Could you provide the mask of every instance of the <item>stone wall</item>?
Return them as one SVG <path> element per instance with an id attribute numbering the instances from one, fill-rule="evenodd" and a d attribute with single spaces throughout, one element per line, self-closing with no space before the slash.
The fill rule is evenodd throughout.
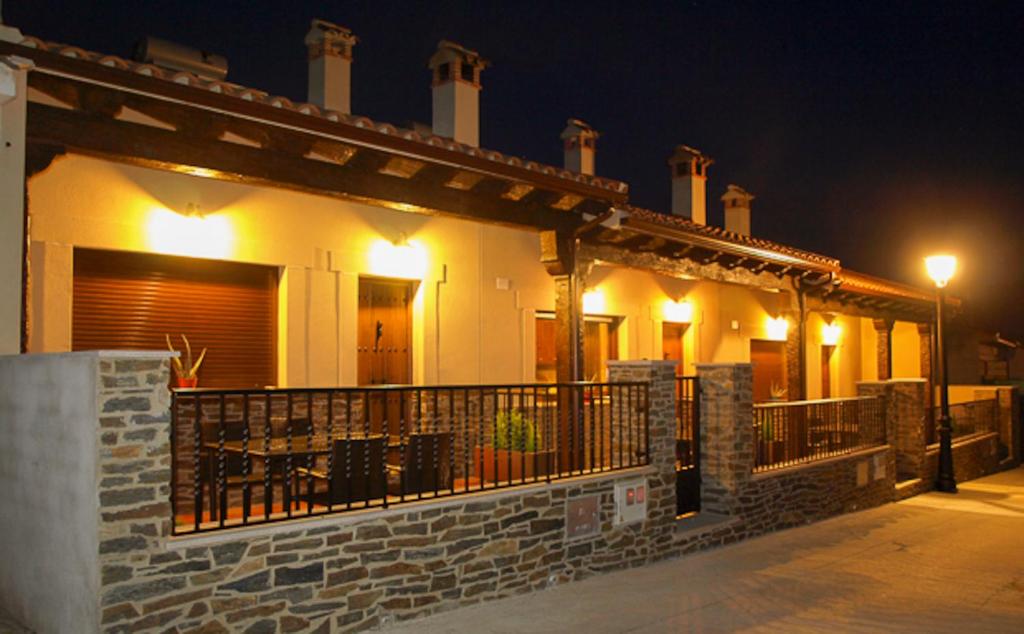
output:
<path id="1" fill-rule="evenodd" d="M 102 506 L 100 556 L 102 580 L 99 595 L 101 630 L 114 632 L 150 630 L 260 632 L 364 630 L 387 622 L 575 580 L 604 571 L 649 563 L 674 552 L 674 387 L 672 363 L 624 365 L 616 380 L 650 380 L 650 466 L 626 471 L 377 510 L 178 538 L 169 538 L 170 428 L 166 402 L 166 362 L 144 367 L 115 361 L 103 365 L 98 431 L 102 438 L 100 500 Z M 648 519 L 636 524 L 616 525 L 614 491 L 617 482 L 647 481 Z M 598 518 L 592 533 L 574 537 L 568 532 L 569 517 L 581 500 L 594 502 Z"/>
<path id="2" fill-rule="evenodd" d="M 954 475 L 956 482 L 964 482 L 1000 471 L 1003 467 L 1000 460 L 999 435 L 990 433 L 954 440 L 952 446 Z M 934 488 L 935 475 L 938 471 L 938 445 L 932 445 L 927 450 L 925 456 L 926 475 L 923 479 L 923 490 L 930 490 Z"/>
<path id="3" fill-rule="evenodd" d="M 166 360 L 103 356 L 95 360 L 92 431 L 98 451 L 94 554 L 97 558 L 93 621 L 84 621 L 77 631 L 322 632 L 361 630 L 446 609 L 533 590 L 611 570 L 637 566 L 887 502 L 893 498 L 895 459 L 891 445 L 754 475 L 752 375 L 749 363 L 700 366 L 703 511 L 728 516 L 699 530 L 680 532 L 675 516 L 675 401 L 674 362 L 623 362 L 610 364 L 610 380 L 649 382 L 649 465 L 629 470 L 391 507 L 180 537 L 170 537 L 170 428 Z M 615 485 L 629 481 L 647 484 L 646 519 L 634 524 L 616 524 Z M 591 531 L 571 531 L 587 504 L 597 512 Z M 901 410 L 893 398 L 887 419 Z M 973 468 L 965 457 L 961 470 Z M 41 633 L 62 629 L 39 627 Z"/>
<path id="4" fill-rule="evenodd" d="M 748 538 L 768 532 L 820 520 L 838 514 L 871 507 L 892 501 L 895 476 L 895 453 L 889 445 L 791 467 L 754 474 L 752 387 L 752 368 L 750 364 L 698 364 L 701 398 L 701 441 L 702 509 L 734 518 L 726 536 L 719 537 L 727 541 Z"/>

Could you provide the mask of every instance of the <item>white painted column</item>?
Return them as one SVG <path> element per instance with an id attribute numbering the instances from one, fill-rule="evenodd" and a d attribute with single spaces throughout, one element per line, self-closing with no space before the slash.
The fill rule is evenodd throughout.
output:
<path id="1" fill-rule="evenodd" d="M 25 238 L 24 232 L 25 174 L 27 90 L 26 85 L 28 71 L 32 66 L 31 61 L 15 56 L 0 57 L 0 296 L 6 299 L 0 303 L 0 354 L 16 354 L 21 352 L 22 291 Z M 7 40 L 11 30 L 0 26 L 0 40 Z"/>

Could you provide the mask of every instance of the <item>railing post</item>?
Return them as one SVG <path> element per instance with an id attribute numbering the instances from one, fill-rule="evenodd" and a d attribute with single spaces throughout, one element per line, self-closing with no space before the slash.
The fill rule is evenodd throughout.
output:
<path id="1" fill-rule="evenodd" d="M 697 364 L 700 391 L 701 511 L 727 515 L 738 515 L 741 494 L 751 478 L 755 460 L 753 419 L 752 366 L 748 363 Z"/>
<path id="2" fill-rule="evenodd" d="M 675 486 L 675 373 L 676 361 L 608 361 L 609 382 L 644 382 L 649 384 L 648 397 L 649 464 L 656 469 L 656 473 L 648 481 L 648 521 L 663 521 L 670 527 L 676 513 Z"/>

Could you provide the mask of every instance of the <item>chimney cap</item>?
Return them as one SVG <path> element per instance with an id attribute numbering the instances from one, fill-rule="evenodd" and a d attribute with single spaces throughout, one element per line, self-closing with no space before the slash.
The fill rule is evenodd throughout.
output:
<path id="1" fill-rule="evenodd" d="M 681 162 L 688 161 L 695 159 L 699 161 L 706 167 L 714 163 L 714 160 L 704 154 L 699 150 L 686 145 L 681 144 L 676 146 L 672 155 L 668 160 L 668 165 L 675 165 Z"/>
<path id="2" fill-rule="evenodd" d="M 580 119 L 574 118 L 569 118 L 565 128 L 559 137 L 563 140 L 576 137 L 587 137 L 595 139 L 601 137 L 600 133 L 595 130 L 588 124 Z"/>
<path id="3" fill-rule="evenodd" d="M 347 56 L 351 56 L 351 48 L 359 41 L 350 29 L 321 19 L 313 19 L 304 40 L 306 46 L 312 49 L 322 48 L 323 52 Z"/>
<path id="4" fill-rule="evenodd" d="M 720 200 L 725 201 L 736 199 L 749 204 L 755 197 L 740 186 L 733 184 L 728 184 L 726 191 L 721 197 Z"/>
<path id="5" fill-rule="evenodd" d="M 435 69 L 443 63 L 458 62 L 470 64 L 479 68 L 483 69 L 490 65 L 490 62 L 482 58 L 479 53 L 449 40 L 443 39 L 439 41 L 436 52 L 429 58 L 428 67 L 431 69 Z"/>

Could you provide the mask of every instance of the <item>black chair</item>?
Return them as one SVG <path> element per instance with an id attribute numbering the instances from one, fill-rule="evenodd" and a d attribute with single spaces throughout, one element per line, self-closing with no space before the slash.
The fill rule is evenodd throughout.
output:
<path id="1" fill-rule="evenodd" d="M 435 493 L 451 486 L 450 462 L 452 434 L 448 432 L 420 432 L 410 434 L 400 446 L 400 451 L 393 452 L 388 466 L 390 476 L 388 486 L 389 493 L 393 495 L 406 495 L 424 493 Z"/>
<path id="2" fill-rule="evenodd" d="M 386 446 L 384 435 L 374 435 L 367 438 L 342 438 L 334 440 L 331 459 L 325 467 L 309 469 L 301 466 L 295 469 L 296 500 L 304 493 L 307 502 L 312 504 L 333 505 L 370 501 L 383 498 L 386 492 L 384 466 Z"/>
<path id="3" fill-rule="evenodd" d="M 226 518 L 231 489 L 243 488 L 242 504 L 244 516 L 249 516 L 251 509 L 251 494 L 253 486 L 260 485 L 263 479 L 253 473 L 257 460 L 250 457 L 248 464 L 240 453 L 225 451 L 222 457 L 214 446 L 219 442 L 220 425 L 212 423 L 203 423 L 201 429 L 206 465 L 202 472 L 210 497 L 210 520 L 217 520 L 219 516 Z M 243 440 L 245 435 L 244 422 L 224 422 L 224 442 L 237 442 Z M 223 460 L 224 474 L 218 483 L 217 476 Z M 258 439 L 250 439 L 250 446 L 254 446 Z M 219 485 L 223 485 L 222 491 Z"/>

